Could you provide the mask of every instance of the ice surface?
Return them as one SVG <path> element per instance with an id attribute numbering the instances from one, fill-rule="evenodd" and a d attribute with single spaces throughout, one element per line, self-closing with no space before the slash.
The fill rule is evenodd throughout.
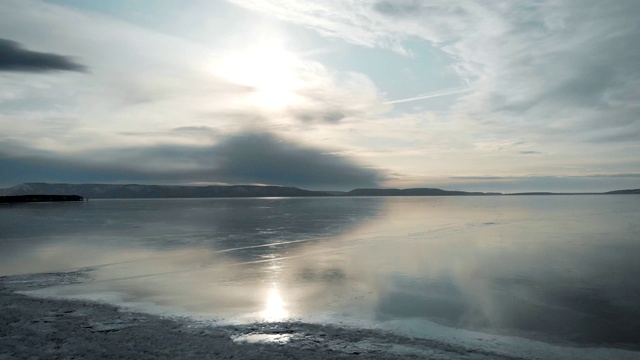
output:
<path id="1" fill-rule="evenodd" d="M 4 310 L 0 315 L 0 322 L 7 325 L 0 327 L 0 356 L 24 358 L 31 356 L 78 356 L 87 358 L 107 356 L 150 358 L 157 356 L 200 357 L 208 351 L 215 351 L 217 358 L 294 357 L 313 359 L 357 356 L 363 358 L 489 359 L 618 359 L 625 360 L 640 359 L 640 353 L 617 349 L 593 348 L 580 348 L 554 345 L 520 338 L 487 334 L 460 329 L 451 328 L 422 320 L 377 322 L 340 319 L 335 313 L 308 317 L 308 322 L 294 321 L 229 324 L 224 321 L 215 321 L 185 317 L 151 315 L 113 307 L 98 300 L 114 299 L 94 297 L 92 301 L 55 299 L 38 297 L 26 298 L 21 294 L 42 295 L 46 293 L 39 291 L 60 281 L 70 284 L 90 281 L 84 272 L 62 274 L 35 274 L 0 278 L 0 305 Z M 128 344 L 125 349 L 121 346 L 123 341 Z"/>
<path id="2" fill-rule="evenodd" d="M 137 201 L 93 201 L 78 207 L 35 206 L 0 210 L 0 225 L 4 237 L 0 241 L 0 275 L 42 273 L 38 275 L 4 277 L 3 286 L 34 297 L 116 305 L 123 311 L 187 318 L 199 324 L 225 330 L 229 341 L 240 339 L 234 346 L 274 346 L 362 353 L 409 354 L 422 357 L 466 349 L 477 355 L 484 352 L 529 358 L 637 358 L 640 343 L 639 262 L 640 200 L 632 197 L 556 197 L 277 199 Z M 116 317 L 95 322 L 88 313 L 83 329 L 94 334 L 131 333 L 135 327 Z M 54 326 L 57 313 L 45 314 L 33 326 L 44 331 Z M 338 326 L 328 341 L 316 334 L 316 326 Z M 84 304 L 74 315 L 89 308 Z"/>

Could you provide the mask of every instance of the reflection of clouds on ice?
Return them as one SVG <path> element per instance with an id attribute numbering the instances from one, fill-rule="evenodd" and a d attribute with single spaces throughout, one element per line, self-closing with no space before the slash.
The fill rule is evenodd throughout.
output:
<path id="1" fill-rule="evenodd" d="M 385 199 L 365 198 L 289 198 L 233 199 L 215 198 L 211 199 L 153 199 L 97 200 L 77 206 L 67 206 L 44 204 L 15 208 L 3 212 L 0 218 L 3 240 L 0 244 L 0 274 L 5 275 L 35 271 L 53 271 L 72 270 L 74 266 L 93 266 L 106 262 L 90 263 L 97 255 L 88 253 L 79 257 L 57 257 L 58 264 L 52 264 L 53 256 L 43 262 L 27 261 L 33 252 L 67 245 L 71 247 L 99 247 L 105 250 L 150 250 L 165 251 L 209 247 L 212 251 L 223 252 L 239 261 L 253 261 L 274 254 L 274 249 L 282 250 L 303 246 L 305 242 L 311 242 L 338 235 L 376 217 Z M 29 266 L 40 266 L 30 271 Z M 45 268 L 50 263 L 51 269 Z"/>
<path id="2" fill-rule="evenodd" d="M 292 218 L 290 210 L 304 212 L 303 199 L 281 199 L 276 210 L 277 214 L 290 214 L 287 218 L 240 221 L 225 230 L 251 223 L 257 229 L 277 229 L 270 243 L 263 236 L 247 241 L 222 234 L 223 242 L 178 247 L 109 245 L 94 241 L 82 245 L 54 246 L 32 258 L 39 263 L 98 264 L 91 273 L 94 281 L 50 290 L 66 296 L 96 293 L 119 293 L 123 303 L 139 302 L 171 307 L 191 313 L 219 316 L 237 323 L 256 321 L 276 322 L 296 318 L 305 319 L 314 314 L 334 314 L 332 321 L 361 319 L 381 322 L 427 320 L 450 326 L 556 341 L 569 340 L 580 344 L 603 343 L 612 338 L 627 339 L 636 325 L 637 304 L 629 301 L 634 290 L 632 276 L 640 273 L 639 265 L 629 262 L 635 249 L 622 225 L 633 222 L 638 212 L 607 212 L 607 197 L 598 197 L 600 209 L 595 213 L 588 205 L 591 198 L 542 197 L 538 198 L 506 197 L 430 197 L 426 198 L 381 198 L 359 202 L 348 199 L 319 199 L 309 212 Z M 373 204 L 378 206 L 373 217 L 362 217 L 337 231 L 332 227 L 325 236 L 306 238 L 311 232 L 288 232 L 291 228 L 303 229 L 307 222 L 345 218 Z M 331 218 L 312 217 L 320 209 L 336 212 Z M 332 208 L 334 202 L 346 201 L 351 205 Z M 598 240 L 606 235 L 610 242 L 602 245 Z M 226 217 L 210 219 L 212 226 Z M 246 203 L 254 206 L 261 202 L 254 199 Z M 292 219 L 300 222 L 287 228 Z M 610 317 L 602 318 L 605 309 Z M 623 268 L 629 275 L 619 274 Z"/>

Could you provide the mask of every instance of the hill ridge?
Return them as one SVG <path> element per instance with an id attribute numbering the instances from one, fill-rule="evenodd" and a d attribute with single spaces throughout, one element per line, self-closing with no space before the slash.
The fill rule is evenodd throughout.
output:
<path id="1" fill-rule="evenodd" d="M 227 197 L 323 197 L 376 196 L 488 196 L 503 195 L 507 196 L 520 195 L 597 195 L 640 194 L 640 189 L 629 189 L 595 193 L 576 193 L 526 192 L 505 194 L 497 192 L 471 192 L 456 190 L 445 190 L 437 188 L 409 188 L 405 189 L 391 188 L 360 188 L 347 191 L 322 191 L 308 190 L 290 186 L 264 185 L 191 185 L 121 184 L 87 183 L 82 184 L 60 183 L 31 182 L 21 184 L 8 188 L 0 189 L 0 195 L 12 196 L 42 194 L 53 195 L 78 195 L 88 198 L 116 199 L 121 198 L 204 198 Z"/>

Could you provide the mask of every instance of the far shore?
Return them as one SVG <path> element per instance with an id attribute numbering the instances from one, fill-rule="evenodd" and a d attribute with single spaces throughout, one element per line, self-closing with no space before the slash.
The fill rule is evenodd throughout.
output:
<path id="1" fill-rule="evenodd" d="M 456 190 L 445 190 L 437 188 L 409 188 L 405 189 L 383 188 L 359 188 L 348 191 L 327 191 L 309 190 L 293 187 L 267 185 L 208 185 L 198 186 L 176 185 L 110 184 L 77 184 L 55 183 L 27 183 L 0 190 L 0 203 L 24 202 L 63 201 L 81 201 L 85 199 L 122 199 L 201 198 L 250 198 L 287 197 L 373 197 L 424 196 L 538 196 L 561 195 L 627 195 L 640 194 L 640 189 L 631 189 L 602 192 L 514 192 L 509 193 L 499 192 L 475 192 Z"/>

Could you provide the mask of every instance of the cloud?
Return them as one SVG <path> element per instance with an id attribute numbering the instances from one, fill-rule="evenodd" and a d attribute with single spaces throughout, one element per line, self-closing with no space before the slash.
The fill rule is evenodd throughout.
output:
<path id="1" fill-rule="evenodd" d="M 346 189 L 376 186 L 385 178 L 380 170 L 366 167 L 344 156 L 335 155 L 329 151 L 290 141 L 269 133 L 248 132 L 230 136 L 215 145 L 205 146 L 173 145 L 157 145 L 145 147 L 103 149 L 71 156 L 44 152 L 21 147 L 11 143 L 0 143 L 0 167 L 9 174 L 3 180 L 5 186 L 23 182 L 43 181 L 56 182 L 127 182 L 178 183 L 215 182 L 237 184 L 267 184 L 318 189 Z"/>
<path id="2" fill-rule="evenodd" d="M 252 45 L 260 40 L 244 37 L 231 47 L 220 47 L 216 36 L 204 46 L 192 41 L 97 13 L 35 1 L 12 1 L 3 6 L 6 11 L 0 13 L 0 29 L 6 36 L 36 49 L 55 49 L 63 54 L 76 54 L 91 65 L 92 76 L 76 77 L 46 76 L 25 78 L 14 74 L 6 74 L 6 89 L 0 86 L 0 100 L 4 92 L 20 92 L 11 101 L 0 102 L 0 128 L 5 129 L 0 138 L 22 141 L 27 147 L 50 150 L 50 154 L 30 157 L 28 164 L 55 162 L 64 168 L 85 169 L 87 174 L 78 177 L 86 180 L 94 174 L 97 182 L 106 175 L 102 169 L 111 169 L 122 180 L 173 182 L 209 181 L 285 183 L 286 178 L 264 173 L 251 177 L 233 176 L 239 169 L 225 171 L 221 166 L 222 160 L 214 143 L 227 135 L 226 143 L 247 129 L 266 131 L 296 139 L 296 143 L 287 142 L 292 151 L 309 151 L 319 168 L 329 167 L 324 175 L 312 170 L 313 176 L 304 177 L 294 171 L 307 163 L 282 170 L 281 174 L 291 174 L 296 178 L 285 184 L 299 186 L 371 186 L 379 180 L 377 172 L 360 166 L 349 157 L 335 155 L 313 147 L 332 134 L 324 128 L 337 128 L 377 117 L 391 107 L 384 104 L 376 86 L 367 76 L 349 71 L 335 71 L 307 57 L 299 56 L 275 45 L 257 46 L 265 52 L 251 53 Z M 258 75 L 272 71 L 272 75 L 261 78 L 231 76 L 251 70 Z M 345 150 L 344 141 L 323 141 L 329 149 Z M 274 58 L 267 64 L 255 67 L 266 53 Z M 255 17 L 247 16 L 240 27 L 244 30 Z M 227 74 L 220 65 L 227 63 L 233 64 Z M 29 171 L 37 178 L 38 171 L 34 164 Z M 55 178 L 73 180 L 57 172 Z M 293 100 L 278 104 L 281 98 Z M 278 64 L 283 59 L 292 64 Z M 327 177 L 341 171 L 341 176 Z M 228 160 L 224 166 L 233 167 Z M 283 79 L 291 83 L 280 84 Z"/>
<path id="3" fill-rule="evenodd" d="M 30 154 L 28 164 L 38 163 L 52 175 L 54 162 L 64 169 L 84 169 L 78 179 L 109 178 L 105 168 L 114 171 L 113 181 L 184 183 L 190 181 L 279 182 L 276 174 L 264 171 L 247 176 L 226 159 L 245 160 L 232 152 L 242 135 L 266 132 L 270 146 L 285 146 L 293 152 L 308 149 L 319 157 L 309 156 L 333 172 L 350 174 L 349 169 L 358 169 L 347 181 L 336 175 L 332 180 L 316 174 L 306 179 L 292 170 L 283 173 L 312 185 L 315 176 L 326 184 L 357 183 L 354 187 L 385 181 L 384 186 L 412 186 L 432 185 L 421 180 L 430 176 L 445 178 L 456 175 L 559 175 L 640 172 L 640 51 L 635 45 L 640 29 L 635 26 L 640 5 L 636 0 L 616 0 L 615 5 L 594 0 L 503 2 L 498 5 L 480 0 L 321 1 L 304 0 L 233 0 L 251 11 L 217 1 L 205 9 L 232 9 L 237 17 L 226 16 L 226 11 L 204 11 L 201 3 L 184 12 L 179 7 L 151 9 L 156 22 L 148 22 L 124 13 L 84 11 L 86 8 L 30 0 L 5 0 L 0 11 L 0 31 L 4 38 L 19 41 L 22 50 L 72 54 L 91 66 L 91 76 L 24 76 L 20 73 L 0 73 L 0 139 L 21 141 L 29 147 L 50 151 L 48 154 Z M 357 161 L 404 175 L 395 180 L 370 171 Z M 315 30 L 332 39 L 323 39 L 284 22 Z M 13 156 L 14 167 L 27 157 L 26 152 Z M 340 44 L 336 38 L 376 51 Z M 314 49 L 328 49 L 326 55 L 309 55 Z M 437 93 L 423 93 L 421 81 L 425 89 L 445 89 Z M 215 36 L 232 25 L 229 36 Z M 56 172 L 51 178 L 64 178 L 68 172 Z M 246 162 L 258 167 L 257 155 Z M 417 71 L 419 66 L 429 66 L 430 71 Z M 37 166 L 32 167 L 34 178 L 40 173 Z M 524 154 L 538 149 L 545 154 Z M 468 91 L 454 95 L 457 87 Z M 187 31 L 180 24 L 194 25 Z M 282 161 L 296 163 L 292 156 Z"/>
<path id="4" fill-rule="evenodd" d="M 205 132 L 210 133 L 208 132 L 213 132 L 213 129 L 207 126 L 182 126 L 174 128 L 173 127 L 172 131 L 181 132 Z"/>
<path id="5" fill-rule="evenodd" d="M 399 99 L 385 102 L 387 104 L 392 104 L 409 102 L 427 99 L 438 97 L 461 94 L 471 91 L 468 87 L 463 89 L 453 89 L 443 90 L 426 94 L 424 94 L 413 97 L 403 99 Z"/>
<path id="6" fill-rule="evenodd" d="M 73 61 L 68 57 L 49 53 L 32 51 L 24 49 L 18 42 L 0 38 L 0 71 L 37 72 L 60 71 L 65 71 L 86 72 L 86 67 Z"/>
<path id="7" fill-rule="evenodd" d="M 588 174 L 577 176 L 544 176 L 540 175 L 520 176 L 507 176 L 503 177 L 495 176 L 455 176 L 448 179 L 447 183 L 437 185 L 444 185 L 445 188 L 457 188 L 472 191 L 526 192 L 542 191 L 563 192 L 602 192 L 623 189 L 638 188 L 638 181 L 640 178 L 640 173 L 635 174 L 631 173 L 623 173 L 619 174 Z"/>
<path id="8" fill-rule="evenodd" d="M 536 155 L 543 154 L 543 153 L 539 151 L 529 150 L 525 150 L 523 151 L 519 151 L 519 154 L 528 155 Z"/>
<path id="9" fill-rule="evenodd" d="M 184 124 L 207 125 L 203 117 L 213 112 L 229 112 L 247 108 L 245 98 L 253 91 L 248 87 L 232 83 L 215 75 L 212 70 L 221 52 L 184 39 L 95 12 L 38 1 L 3 1 L 0 13 L 0 32 L 4 38 L 16 40 L 31 50 L 76 55 L 85 63 L 90 65 L 91 76 L 25 76 L 16 72 L 3 72 L 0 88 L 0 128 L 5 129 L 1 135 L 43 145 L 32 133 L 44 129 L 49 118 L 60 117 L 75 119 L 76 123 L 65 135 L 69 150 L 76 150 L 83 139 L 91 136 L 93 141 L 117 143 L 117 132 L 161 131 Z M 228 124 L 212 124 L 215 129 Z M 157 123 L 167 124 L 161 130 Z M 74 60 L 64 57 L 69 62 Z"/>
<path id="10" fill-rule="evenodd" d="M 219 177 L 236 182 L 252 179 L 256 182 L 275 184 L 295 185 L 316 188 L 338 188 L 342 189 L 367 186 L 376 186 L 382 177 L 379 171 L 361 166 L 347 158 L 314 148 L 298 144 L 281 139 L 269 134 L 247 133 L 227 139 L 216 146 L 216 154 L 220 162 L 215 172 Z"/>
<path id="11" fill-rule="evenodd" d="M 636 45 L 640 30 L 637 24 L 640 2 L 632 0 L 617 0 L 614 5 L 596 0 L 570 1 L 547 0 L 526 2 L 504 2 L 499 5 L 490 2 L 475 0 L 456 2 L 436 0 L 428 1 L 407 0 L 351 2 L 328 0 L 321 3 L 295 0 L 232 0 L 236 4 L 274 15 L 281 19 L 313 29 L 326 36 L 339 38 L 357 45 L 387 49 L 411 56 L 411 50 L 405 46 L 408 40 L 425 40 L 449 56 L 454 71 L 471 89 L 454 107 L 456 118 L 494 138 L 511 136 L 522 133 L 535 142 L 563 142 L 569 133 L 583 143 L 595 138 L 604 143 L 607 139 L 600 136 L 601 131 L 637 133 L 640 129 L 640 50 Z"/>
<path id="12" fill-rule="evenodd" d="M 396 36 L 385 31 L 380 31 L 376 17 L 365 4 L 358 2 L 334 0 L 329 0 L 320 2 L 314 1 L 279 0 L 266 1 L 256 0 L 228 0 L 231 2 L 249 9 L 268 13 L 286 21 L 290 21 L 315 30 L 328 37 L 345 39 L 352 43 L 368 47 L 379 47 L 390 48 L 408 55 L 408 51 L 401 46 Z"/>

